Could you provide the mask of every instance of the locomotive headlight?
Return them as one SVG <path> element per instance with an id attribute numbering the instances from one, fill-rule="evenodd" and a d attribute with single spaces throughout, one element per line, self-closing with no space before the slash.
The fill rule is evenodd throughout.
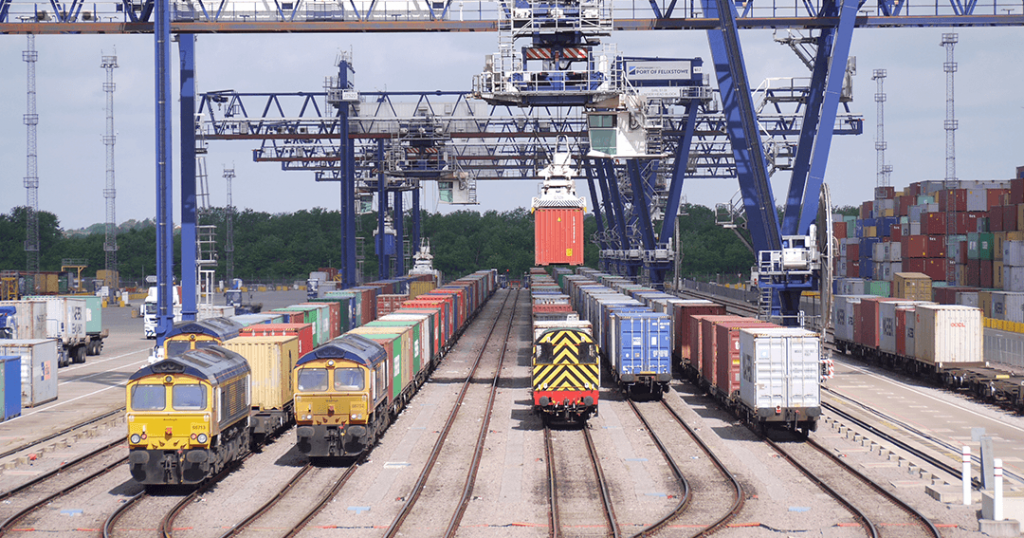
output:
<path id="1" fill-rule="evenodd" d="M 210 416 L 209 414 L 205 414 L 204 416 L 204 420 L 205 422 L 209 422 L 210 420 Z"/>
<path id="2" fill-rule="evenodd" d="M 313 418 L 311 414 L 307 414 L 305 418 L 307 419 L 305 420 L 312 420 L 312 418 Z"/>
<path id="3" fill-rule="evenodd" d="M 132 434 L 130 437 L 130 442 L 133 444 L 139 444 L 142 440 L 139 434 Z"/>
<path id="4" fill-rule="evenodd" d="M 208 436 L 204 433 L 199 433 L 196 439 L 199 444 L 204 444 L 208 441 Z"/>

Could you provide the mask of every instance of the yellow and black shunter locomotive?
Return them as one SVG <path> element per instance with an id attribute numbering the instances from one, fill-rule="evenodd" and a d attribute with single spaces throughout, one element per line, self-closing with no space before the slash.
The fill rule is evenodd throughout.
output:
<path id="1" fill-rule="evenodd" d="M 251 369 L 245 357 L 218 346 L 185 352 L 144 367 L 132 375 L 127 386 L 127 411 L 130 471 L 133 478 L 143 484 L 196 484 L 218 473 L 230 462 L 248 453 L 250 449 L 249 419 L 251 392 Z"/>

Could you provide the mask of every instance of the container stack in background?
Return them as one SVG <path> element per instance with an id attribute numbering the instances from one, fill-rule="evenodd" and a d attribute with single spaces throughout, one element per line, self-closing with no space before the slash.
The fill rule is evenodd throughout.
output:
<path id="1" fill-rule="evenodd" d="M 1015 179 L 994 181 L 959 181 L 956 189 L 944 189 L 944 181 L 920 181 L 898 191 L 892 187 L 876 187 L 874 199 L 861 203 L 858 216 L 833 216 L 833 228 L 840 245 L 834 292 L 838 295 L 867 295 L 979 307 L 988 318 L 1024 323 L 1024 265 L 1024 169 L 1018 166 Z M 948 275 L 955 278 L 947 282 Z"/>

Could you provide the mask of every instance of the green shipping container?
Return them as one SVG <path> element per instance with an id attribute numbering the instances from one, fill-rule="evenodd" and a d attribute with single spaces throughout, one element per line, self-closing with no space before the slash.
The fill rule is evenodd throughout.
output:
<path id="1" fill-rule="evenodd" d="M 345 291 L 329 291 L 324 294 L 324 299 L 339 298 L 343 298 L 347 297 L 351 298 L 350 309 L 350 326 L 346 331 L 360 326 L 362 315 L 362 294 Z"/>
<path id="2" fill-rule="evenodd" d="M 392 397 L 397 398 L 414 377 L 411 371 L 411 358 L 408 353 L 403 353 L 403 349 L 411 349 L 411 331 L 407 330 L 399 334 L 400 328 L 395 328 L 396 332 L 385 332 L 393 328 L 385 327 L 372 328 L 362 327 L 354 331 L 355 333 L 379 343 L 387 349 L 390 345 L 392 361 L 390 366 L 393 379 L 392 386 Z"/>
<path id="3" fill-rule="evenodd" d="M 320 309 L 313 306 L 291 306 L 283 308 L 277 310 L 280 311 L 304 312 L 304 322 L 312 324 L 313 328 L 313 346 L 317 347 L 324 344 L 329 337 L 323 334 L 322 327 L 319 317 Z"/>
<path id="4" fill-rule="evenodd" d="M 339 331 L 341 335 L 353 328 L 351 325 L 352 314 L 351 310 L 354 299 L 354 295 L 348 293 L 348 296 L 333 296 L 313 299 L 309 301 L 316 303 L 323 302 L 327 303 L 332 302 L 337 302 L 340 306 L 340 322 Z"/>
<path id="5" fill-rule="evenodd" d="M 847 238 L 851 238 L 856 237 L 856 226 L 857 216 L 844 216 L 843 219 L 847 226 L 846 228 L 847 232 Z"/>
<path id="6" fill-rule="evenodd" d="M 865 280 L 865 294 L 883 297 L 890 297 L 890 282 L 882 280 Z"/>
<path id="7" fill-rule="evenodd" d="M 94 295 L 71 295 L 67 297 L 84 299 L 86 303 L 86 330 L 87 334 L 99 334 L 102 330 L 102 298 Z"/>
<path id="8" fill-rule="evenodd" d="M 376 320 L 366 325 L 366 327 L 408 327 L 412 329 L 413 349 L 412 373 L 415 374 L 420 372 L 424 363 L 424 351 L 429 342 L 425 337 L 424 332 L 424 319 L 420 320 L 406 320 L 392 321 Z"/>

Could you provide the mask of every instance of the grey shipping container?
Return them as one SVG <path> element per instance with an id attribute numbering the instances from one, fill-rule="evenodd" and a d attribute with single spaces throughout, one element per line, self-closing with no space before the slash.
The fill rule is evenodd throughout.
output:
<path id="1" fill-rule="evenodd" d="M 755 411 L 767 410 L 773 416 L 777 409 L 809 409 L 820 408 L 820 342 L 817 334 L 803 329 L 787 328 L 755 327 L 740 329 L 740 349 L 741 365 L 740 398 L 744 405 Z"/>
<path id="2" fill-rule="evenodd" d="M 0 340 L 0 355 L 11 356 L 19 356 L 21 365 L 21 407 L 33 407 L 57 399 L 58 384 L 57 365 L 57 341 L 53 339 L 34 339 L 30 340 Z"/>
<path id="3" fill-rule="evenodd" d="M 1024 323 L 1024 292 L 1000 292 L 994 291 L 991 293 L 992 299 L 992 315 L 994 319 L 1009 321 L 1020 323 Z"/>
<path id="4" fill-rule="evenodd" d="M 30 301 L 23 300 L 19 301 L 0 301 L 0 306 L 13 306 L 16 310 L 15 320 L 17 325 L 16 329 L 15 338 L 20 339 L 42 339 L 47 338 L 47 308 L 45 303 L 41 301 Z"/>

